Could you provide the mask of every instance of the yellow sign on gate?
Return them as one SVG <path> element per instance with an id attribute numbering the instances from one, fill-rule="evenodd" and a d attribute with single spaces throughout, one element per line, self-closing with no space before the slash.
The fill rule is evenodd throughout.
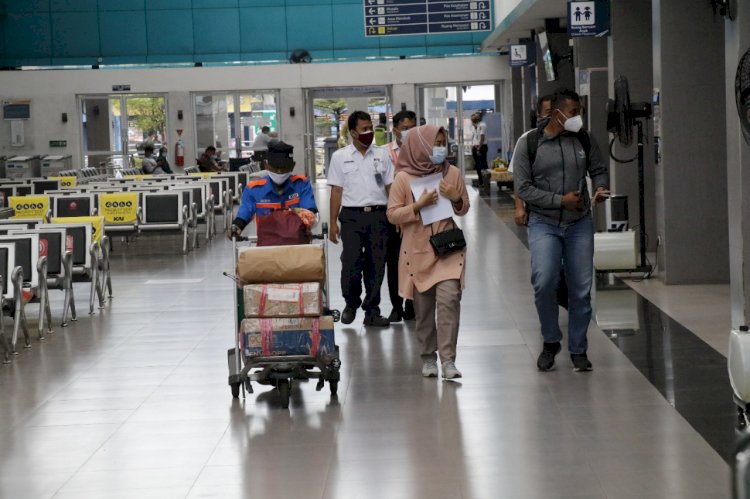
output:
<path id="1" fill-rule="evenodd" d="M 15 213 L 13 218 L 29 218 L 44 219 L 49 211 L 49 198 L 45 195 L 30 195 L 26 196 L 11 196 L 9 199 L 9 207 L 14 209 Z"/>
<path id="2" fill-rule="evenodd" d="M 137 222 L 138 204 L 138 193 L 129 193 L 109 193 L 99 195 L 99 211 L 104 217 L 105 225 L 131 224 Z"/>
<path id="3" fill-rule="evenodd" d="M 63 189 L 68 189 L 75 188 L 77 184 L 77 176 L 63 176 L 59 177 L 49 177 L 50 180 L 60 180 L 60 187 Z"/>
<path id="4" fill-rule="evenodd" d="M 96 242 L 100 242 L 102 235 L 104 223 L 104 217 L 100 216 L 83 216 L 81 217 L 57 217 L 52 219 L 52 223 L 91 223 L 92 227 L 92 241 Z"/>

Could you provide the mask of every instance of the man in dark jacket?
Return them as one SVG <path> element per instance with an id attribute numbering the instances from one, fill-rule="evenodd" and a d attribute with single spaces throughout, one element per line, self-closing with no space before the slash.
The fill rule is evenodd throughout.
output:
<path id="1" fill-rule="evenodd" d="M 561 266 L 564 265 L 568 288 L 569 311 L 568 344 L 574 371 L 589 371 L 593 368 L 587 356 L 587 331 L 591 316 L 590 292 L 593 276 L 593 227 L 590 204 L 600 202 L 607 198 L 609 181 L 608 167 L 594 141 L 581 130 L 580 99 L 576 93 L 568 90 L 560 90 L 553 95 L 550 120 L 538 137 L 534 162 L 530 164 L 527 141 L 530 131 L 523 135 L 516 145 L 513 158 L 515 192 L 525 203 L 529 212 L 528 235 L 531 258 L 532 282 L 544 345 L 537 362 L 538 369 L 545 371 L 552 369 L 556 355 L 561 349 L 562 334 L 558 321 L 558 306 L 556 294 Z M 593 200 L 589 197 L 586 182 L 586 175 L 591 177 L 594 193 Z"/>

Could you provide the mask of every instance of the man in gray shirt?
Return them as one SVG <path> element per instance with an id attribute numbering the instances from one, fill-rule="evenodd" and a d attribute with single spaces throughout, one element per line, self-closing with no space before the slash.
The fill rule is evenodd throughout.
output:
<path id="1" fill-rule="evenodd" d="M 513 156 L 515 194 L 526 203 L 529 212 L 528 235 L 531 258 L 532 282 L 544 345 L 537 362 L 539 370 L 547 371 L 553 368 L 556 354 L 560 352 L 562 335 L 558 321 L 558 306 L 556 295 L 561 266 L 564 266 L 568 289 L 568 346 L 574 371 L 589 371 L 593 368 L 587 357 L 587 331 L 591 316 L 590 292 L 593 276 L 593 226 L 590 206 L 608 198 L 609 173 L 608 168 L 597 146 L 582 128 L 580 98 L 574 91 L 560 90 L 552 97 L 552 109 L 549 123 L 542 130 L 536 129 L 525 133 L 517 142 Z M 593 200 L 589 196 L 586 181 L 586 175 L 591 177 L 594 193 Z"/>

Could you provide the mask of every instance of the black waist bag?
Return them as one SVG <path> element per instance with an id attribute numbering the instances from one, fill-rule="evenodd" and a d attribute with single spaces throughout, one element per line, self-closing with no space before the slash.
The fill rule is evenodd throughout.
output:
<path id="1" fill-rule="evenodd" d="M 462 230 L 455 226 L 455 221 L 454 224 L 454 228 L 435 234 L 433 233 L 429 240 L 437 257 L 443 257 L 466 248 L 466 241 Z"/>

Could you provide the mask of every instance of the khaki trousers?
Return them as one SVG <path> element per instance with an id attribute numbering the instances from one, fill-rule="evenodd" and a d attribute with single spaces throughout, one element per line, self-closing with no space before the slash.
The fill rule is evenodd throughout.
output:
<path id="1" fill-rule="evenodd" d="M 423 294 L 414 289 L 414 306 L 416 317 L 416 332 L 423 360 L 434 358 L 436 350 L 438 352 L 441 363 L 450 360 L 455 362 L 460 316 L 461 287 L 458 278 L 439 282 Z"/>

